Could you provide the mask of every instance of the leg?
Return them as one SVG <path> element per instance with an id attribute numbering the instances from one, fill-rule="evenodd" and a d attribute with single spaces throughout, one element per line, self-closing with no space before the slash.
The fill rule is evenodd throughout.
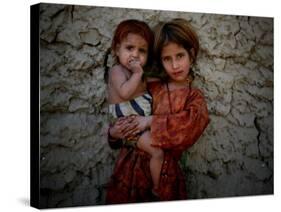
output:
<path id="1" fill-rule="evenodd" d="M 164 154 L 162 149 L 155 147 L 151 146 L 152 140 L 151 136 L 150 131 L 145 131 L 140 137 L 137 143 L 137 147 L 150 154 L 151 155 L 150 164 L 150 170 L 154 186 L 154 190 L 158 188 L 159 184 L 160 176 L 162 165 L 164 158 Z"/>

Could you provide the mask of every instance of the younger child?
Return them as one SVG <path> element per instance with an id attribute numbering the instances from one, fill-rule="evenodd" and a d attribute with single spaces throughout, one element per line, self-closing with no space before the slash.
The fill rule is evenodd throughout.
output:
<path id="1" fill-rule="evenodd" d="M 108 100 L 110 113 L 116 118 L 133 115 L 139 115 L 138 121 L 139 125 L 139 131 L 143 132 L 140 136 L 137 142 L 137 147 L 151 155 L 150 164 L 150 170 L 154 186 L 154 189 L 158 189 L 160 174 L 163 161 L 163 151 L 159 148 L 151 146 L 151 141 L 148 130 L 150 125 L 149 118 L 144 121 L 143 117 L 151 115 L 151 110 L 152 99 L 151 95 L 146 92 L 146 83 L 143 79 L 143 69 L 151 55 L 150 54 L 152 49 L 154 36 L 153 33 L 147 24 L 141 21 L 135 20 L 127 20 L 122 22 L 118 25 L 114 35 L 111 48 L 115 56 L 116 56 L 117 64 L 113 66 L 109 72 L 108 79 Z"/>

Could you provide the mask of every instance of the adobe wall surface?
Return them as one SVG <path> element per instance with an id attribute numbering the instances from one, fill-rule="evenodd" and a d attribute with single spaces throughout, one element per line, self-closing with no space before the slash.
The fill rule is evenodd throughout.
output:
<path id="1" fill-rule="evenodd" d="M 207 101 L 211 122 L 197 143 L 184 154 L 181 160 L 181 164 L 186 176 L 187 187 L 190 199 L 248 195 L 273 194 L 273 18 L 268 18 L 162 11 L 63 5 L 41 4 L 40 9 L 40 133 L 41 202 L 43 207 L 59 207 L 63 206 L 104 204 L 105 184 L 109 180 L 118 151 L 110 149 L 107 143 L 107 128 L 108 122 L 106 106 L 106 85 L 103 79 L 105 51 L 110 47 L 113 31 L 120 21 L 133 18 L 146 21 L 152 28 L 160 21 L 167 21 L 178 17 L 187 19 L 196 30 L 200 38 L 201 50 L 194 70 L 196 75 L 195 86 L 203 90 Z"/>

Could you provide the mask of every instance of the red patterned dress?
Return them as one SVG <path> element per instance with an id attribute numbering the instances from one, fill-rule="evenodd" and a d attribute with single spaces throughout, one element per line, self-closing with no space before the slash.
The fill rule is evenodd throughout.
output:
<path id="1" fill-rule="evenodd" d="M 193 145 L 198 139 L 208 125 L 209 121 L 207 106 L 202 93 L 200 90 L 191 88 L 184 88 L 168 91 L 166 85 L 159 82 L 148 83 L 148 89 L 152 96 L 153 100 L 153 117 L 151 127 L 151 135 L 153 140 L 152 144 L 164 150 L 164 160 L 161 171 L 159 187 L 159 199 L 162 201 L 187 199 L 187 195 L 185 182 L 185 178 L 179 166 L 178 162 L 183 152 Z M 121 146 L 121 143 L 109 142 L 112 148 L 121 148 L 112 176 L 107 188 L 106 204 L 125 203 L 129 203 L 153 201 L 151 193 L 153 185 L 149 166 L 150 158 L 149 154 L 137 148 Z"/>

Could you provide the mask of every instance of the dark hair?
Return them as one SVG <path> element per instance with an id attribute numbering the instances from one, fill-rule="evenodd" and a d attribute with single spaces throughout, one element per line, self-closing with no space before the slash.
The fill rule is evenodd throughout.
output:
<path id="1" fill-rule="evenodd" d="M 176 43 L 186 49 L 191 59 L 192 64 L 195 63 L 199 49 L 199 41 L 198 37 L 196 33 L 188 22 L 187 20 L 178 18 L 179 19 L 174 19 L 168 22 L 158 24 L 155 29 L 154 32 L 154 39 L 155 37 L 153 50 L 154 52 L 154 59 L 155 57 L 157 63 L 161 68 L 163 71 L 163 68 L 161 60 L 161 53 L 163 48 L 168 42 L 172 42 Z M 190 74 L 191 78 L 193 74 L 191 69 Z"/>
<path id="2" fill-rule="evenodd" d="M 117 45 L 121 43 L 124 38 L 126 38 L 129 33 L 131 33 L 139 35 L 145 39 L 148 44 L 148 51 L 147 64 L 151 64 L 152 60 L 152 51 L 153 47 L 154 37 L 153 33 L 149 26 L 145 23 L 145 22 L 137 20 L 131 19 L 130 20 L 126 20 L 121 22 L 117 27 L 114 33 L 114 34 L 111 46 L 111 50 L 115 53 Z"/>

